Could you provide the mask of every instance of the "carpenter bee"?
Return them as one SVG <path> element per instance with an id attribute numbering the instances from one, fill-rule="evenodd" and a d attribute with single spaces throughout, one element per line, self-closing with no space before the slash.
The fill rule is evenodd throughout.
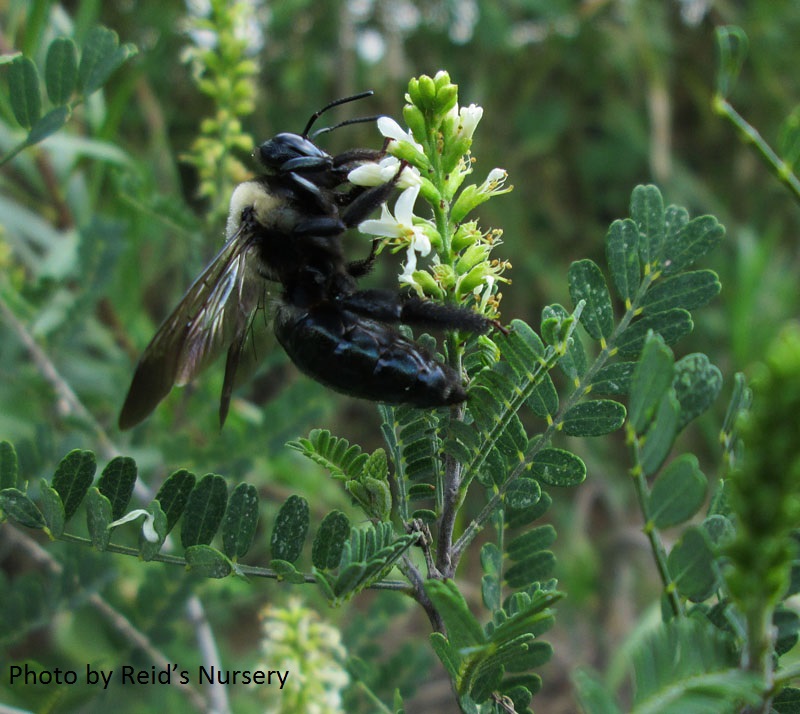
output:
<path id="1" fill-rule="evenodd" d="M 397 331 L 395 324 L 485 332 L 493 323 L 473 311 L 385 291 L 358 289 L 357 280 L 369 272 L 375 260 L 375 247 L 365 259 L 346 261 L 341 236 L 391 197 L 400 173 L 383 185 L 367 188 L 350 185 L 346 176 L 356 166 L 383 158 L 383 150 L 354 149 L 332 157 L 313 142 L 319 134 L 373 117 L 350 120 L 309 134 L 315 121 L 332 107 L 373 94 L 366 92 L 332 102 L 311 116 L 302 134 L 282 133 L 262 143 L 256 153 L 265 173 L 238 186 L 231 197 L 225 243 L 158 330 L 141 357 L 119 418 L 120 429 L 128 429 L 146 418 L 175 385 L 185 385 L 227 349 L 227 358 L 219 413 L 221 425 L 226 417 L 236 375 L 257 310 L 262 307 L 270 283 L 280 290 L 272 324 L 278 341 L 299 370 L 333 390 L 368 400 L 431 407 L 460 403 L 467 397 L 459 374 Z"/>

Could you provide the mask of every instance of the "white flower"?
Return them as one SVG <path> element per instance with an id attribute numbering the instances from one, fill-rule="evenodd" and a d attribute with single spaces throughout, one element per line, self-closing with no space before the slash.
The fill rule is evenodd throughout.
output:
<path id="1" fill-rule="evenodd" d="M 142 533 L 147 542 L 154 543 L 158 542 L 159 537 L 154 527 L 154 516 L 149 512 L 143 509 L 137 509 L 130 512 L 121 518 L 107 525 L 109 529 L 134 520 L 140 516 L 144 516 L 145 519 L 142 525 Z"/>
<path id="2" fill-rule="evenodd" d="M 489 173 L 485 181 L 477 189 L 480 194 L 497 195 L 509 192 L 511 188 L 503 188 L 505 182 L 508 176 L 508 172 L 500 168 L 494 168 Z"/>
<path id="3" fill-rule="evenodd" d="M 492 297 L 493 287 L 496 280 L 494 275 L 490 274 L 484 277 L 484 282 L 475 287 L 473 293 L 478 300 L 479 298 L 479 312 L 485 313 L 488 300 Z"/>
<path id="4" fill-rule="evenodd" d="M 421 228 L 413 223 L 413 208 L 420 190 L 420 185 L 414 185 L 404 190 L 398 198 L 395 204 L 394 217 L 385 203 L 382 207 L 381 219 L 376 220 L 372 219 L 363 222 L 358 226 L 361 232 L 383 237 L 407 239 L 414 250 L 424 256 L 430 252 L 431 248 L 430 240 Z"/>
<path id="5" fill-rule="evenodd" d="M 483 108 L 473 103 L 466 107 L 461 107 L 459 111 L 459 121 L 458 134 L 467 138 L 471 139 L 477 126 L 483 115 Z"/>
<path id="6" fill-rule="evenodd" d="M 414 185 L 403 191 L 396 201 L 394 217 L 389 210 L 385 203 L 382 207 L 381 219 L 375 220 L 367 220 L 358 225 L 361 232 L 383 237 L 399 239 L 408 243 L 407 256 L 403 272 L 399 278 L 401 283 L 414 284 L 412 275 L 416 269 L 417 253 L 421 256 L 427 256 L 431 250 L 430 240 L 420 226 L 413 223 L 413 208 L 420 190 L 419 185 Z"/>
<path id="7" fill-rule="evenodd" d="M 385 137 L 400 142 L 406 142 L 412 144 L 420 153 L 424 153 L 423 147 L 414 139 L 412 134 L 403 130 L 401 126 L 393 119 L 387 116 L 382 116 L 378 118 L 377 122 L 380 133 Z"/>
<path id="8" fill-rule="evenodd" d="M 348 181 L 355 185 L 371 187 L 381 185 L 393 180 L 401 166 L 401 162 L 393 156 L 387 156 L 379 162 L 366 162 L 349 172 Z M 396 183 L 399 188 L 407 188 L 421 183 L 421 178 L 418 169 L 405 165 Z"/>

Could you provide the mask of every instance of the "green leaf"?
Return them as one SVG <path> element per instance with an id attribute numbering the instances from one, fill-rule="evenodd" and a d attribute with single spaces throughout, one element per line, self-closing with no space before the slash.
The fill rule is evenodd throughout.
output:
<path id="1" fill-rule="evenodd" d="M 647 292 L 641 303 L 644 314 L 654 314 L 676 308 L 681 308 L 689 311 L 705 305 L 718 295 L 721 289 L 721 284 L 717 274 L 710 270 L 698 270 L 679 274 L 656 282 Z"/>
<path id="2" fill-rule="evenodd" d="M 641 466 L 645 474 L 653 474 L 658 470 L 670 451 L 677 435 L 680 412 L 680 406 L 672 389 L 663 396 L 654 420 L 645 437 L 641 452 Z"/>
<path id="3" fill-rule="evenodd" d="M 63 533 L 65 522 L 65 518 L 64 507 L 59 494 L 43 480 L 40 485 L 41 499 L 40 507 L 46 522 L 46 529 L 53 539 L 59 538 Z"/>
<path id="4" fill-rule="evenodd" d="M 432 632 L 429 637 L 433 650 L 444 666 L 453 681 L 458 681 L 461 658 L 455 648 L 451 646 L 447 638 L 442 634 L 438 632 Z"/>
<path id="5" fill-rule="evenodd" d="M 586 354 L 582 343 L 573 332 L 574 328 L 574 318 L 561 304 L 554 304 L 545 307 L 542 312 L 542 335 L 547 337 L 549 344 L 557 344 L 567 339 L 567 350 L 558 363 L 559 368 L 573 381 L 577 382 L 586 370 L 587 366 Z"/>
<path id="6" fill-rule="evenodd" d="M 380 448 L 370 454 L 364 465 L 363 474 L 364 477 L 382 481 L 386 481 L 388 477 L 388 462 L 386 453 L 384 449 Z"/>
<path id="7" fill-rule="evenodd" d="M 721 437 L 727 442 L 733 441 L 735 434 L 737 424 L 742 414 L 746 413 L 750 408 L 752 401 L 752 391 L 747 385 L 747 381 L 743 373 L 739 372 L 734 375 L 734 385 L 731 397 L 721 430 Z"/>
<path id="8" fill-rule="evenodd" d="M 611 693 L 607 691 L 601 679 L 594 674 L 584 669 L 578 669 L 573 676 L 573 682 L 577 698 L 583 714 L 622 714 L 622 710 L 618 708 Z"/>
<path id="9" fill-rule="evenodd" d="M 305 582 L 305 577 L 292 563 L 282 560 L 271 560 L 270 567 L 276 572 L 279 581 L 284 581 L 293 584 L 301 584 Z M 321 582 L 325 582 L 323 579 Z"/>
<path id="10" fill-rule="evenodd" d="M 541 450 L 535 457 L 532 463 L 532 472 L 536 479 L 548 485 L 563 487 L 575 486 L 583 482 L 586 476 L 586 467 L 582 460 L 574 454 L 565 450 L 554 448 L 547 448 Z"/>
<path id="11" fill-rule="evenodd" d="M 717 552 L 722 548 L 727 547 L 733 540 L 736 534 L 736 530 L 732 522 L 728 517 L 718 514 L 713 514 L 705 518 L 702 525 L 708 537 L 710 542 Z"/>
<path id="12" fill-rule="evenodd" d="M 350 522 L 346 515 L 340 511 L 336 510 L 327 514 L 321 523 L 314 540 L 312 547 L 312 564 L 320 570 L 333 569 L 339 565 L 344 545 L 350 534 Z"/>
<path id="13" fill-rule="evenodd" d="M 187 548 L 197 545 L 208 545 L 218 530 L 226 509 L 227 493 L 227 486 L 225 480 L 222 476 L 214 474 L 207 474 L 199 482 L 189 496 L 184 513 L 181 530 L 181 542 L 183 547 Z M 169 515 L 159 497 L 159 499 L 162 509 Z"/>
<path id="14" fill-rule="evenodd" d="M 610 433 L 621 427 L 625 420 L 626 412 L 625 407 L 618 402 L 611 400 L 590 400 L 574 405 L 563 415 L 562 428 L 564 433 L 571 436 L 598 436 Z"/>
<path id="15" fill-rule="evenodd" d="M 632 379 L 637 363 L 635 362 L 619 362 L 602 367 L 595 375 L 591 382 L 592 392 L 608 395 L 625 395 L 629 393 Z"/>
<path id="16" fill-rule="evenodd" d="M 234 569 L 232 562 L 220 551 L 207 545 L 198 544 L 188 547 L 185 552 L 185 557 L 187 564 L 187 569 L 192 572 L 205 577 L 217 579 L 227 577 Z"/>
<path id="17" fill-rule="evenodd" d="M 599 340 L 607 338 L 612 334 L 614 327 L 614 316 L 609 291 L 604 277 L 599 267 L 592 260 L 584 259 L 571 264 L 568 275 L 570 295 L 575 306 L 583 299 L 586 303 L 580 318 L 581 322 L 588 333 L 593 339 Z"/>
<path id="18" fill-rule="evenodd" d="M 796 107 L 784 120 L 779 131 L 778 146 L 778 152 L 788 166 L 793 169 L 800 158 L 800 107 Z"/>
<path id="19" fill-rule="evenodd" d="M 140 532 L 139 545 L 139 552 L 142 559 L 146 562 L 152 560 L 161 549 L 168 533 L 167 517 L 160 505 L 159 501 L 154 499 L 145 510 L 152 514 L 153 518 L 153 527 L 159 539 L 155 542 L 148 541 L 144 536 L 143 532 Z"/>
<path id="20" fill-rule="evenodd" d="M 681 595 L 694 602 L 701 602 L 709 598 L 713 593 L 718 584 L 719 578 L 714 561 L 714 554 L 705 531 L 701 527 L 691 526 L 685 532 L 669 554 L 667 562 L 669 571 Z"/>
<path id="21" fill-rule="evenodd" d="M 536 504 L 520 509 L 516 509 L 507 505 L 506 512 L 506 525 L 510 528 L 520 528 L 534 522 L 543 516 L 549 509 L 552 504 L 552 498 L 546 491 L 542 491 L 541 496 Z"/>
<path id="22" fill-rule="evenodd" d="M 800 714 L 800 689 L 793 687 L 786 687 L 772 700 L 772 708 L 778 714 Z"/>
<path id="23" fill-rule="evenodd" d="M 75 449 L 67 454 L 61 461 L 53 477 L 52 486 L 59 494 L 64 505 L 65 521 L 69 521 L 76 511 L 92 483 L 96 469 L 95 455 L 90 451 Z"/>
<path id="24" fill-rule="evenodd" d="M 70 115 L 70 109 L 66 106 L 60 106 L 52 109 L 45 115 L 38 120 L 31 129 L 26 140 L 27 145 L 32 145 L 41 141 L 57 131 L 65 125 Z"/>
<path id="25" fill-rule="evenodd" d="M 505 582 L 512 588 L 520 588 L 527 587 L 534 582 L 543 582 L 550 578 L 555 567 L 556 559 L 552 551 L 541 550 L 517 562 L 505 572 Z"/>
<path id="26" fill-rule="evenodd" d="M 679 431 L 691 421 L 707 410 L 716 399 L 722 387 L 722 373 L 715 365 L 711 364 L 707 356 L 701 353 L 695 353 L 686 356 L 676 363 L 674 386 L 677 398 L 680 404 L 681 410 L 678 426 Z"/>
<path id="27" fill-rule="evenodd" d="M 45 66 L 45 82 L 50 101 L 55 105 L 63 105 L 68 103 L 77 86 L 77 47 L 71 38 L 60 37 L 52 41 L 48 49 Z"/>
<path id="28" fill-rule="evenodd" d="M 366 571 L 366 565 L 362 562 L 353 562 L 341 568 L 340 572 L 334 584 L 334 594 L 337 600 L 355 592 L 358 587 L 364 582 Z"/>
<path id="29" fill-rule="evenodd" d="M 84 44 L 78 72 L 80 86 L 86 97 L 103 86 L 113 71 L 137 52 L 136 47 L 128 43 L 120 47 L 117 33 L 102 26 L 93 28 L 89 33 Z"/>
<path id="30" fill-rule="evenodd" d="M 330 472 L 332 477 L 339 479 L 356 478 L 361 474 L 369 457 L 361 449 L 359 445 L 352 445 L 345 439 L 332 436 L 329 430 L 314 429 L 310 433 L 308 439 L 301 439 L 288 442 L 287 446 L 301 453 Z"/>
<path id="31" fill-rule="evenodd" d="M 483 571 L 488 574 L 499 574 L 502 566 L 502 554 L 496 544 L 491 542 L 487 542 L 481 547 L 480 554 L 480 560 Z"/>
<path id="32" fill-rule="evenodd" d="M 784 606 L 778 606 L 773 613 L 772 623 L 777 631 L 777 635 L 775 639 L 775 653 L 779 657 L 791 650 L 798 641 L 798 633 L 800 630 L 800 615 Z"/>
<path id="33" fill-rule="evenodd" d="M 0 509 L 5 515 L 21 525 L 31 528 L 42 529 L 47 525 L 44 516 L 34 502 L 23 492 L 15 488 L 9 488 L 0 491 Z"/>
<path id="34" fill-rule="evenodd" d="M 693 324 L 690 313 L 685 310 L 676 308 L 664 312 L 646 316 L 634 322 L 620 334 L 616 345 L 621 355 L 634 357 L 642 350 L 649 330 L 660 334 L 666 344 L 670 345 L 675 343 L 682 337 L 691 332 L 693 328 Z"/>
<path id="35" fill-rule="evenodd" d="M 647 335 L 643 351 L 634 371 L 630 388 L 629 419 L 631 425 L 637 434 L 642 434 L 653 419 L 663 399 L 664 395 L 671 386 L 674 378 L 674 360 L 672 352 L 664 343 L 660 335 L 651 333 Z"/>
<path id="36" fill-rule="evenodd" d="M 434 511 L 430 509 L 418 509 L 413 511 L 411 515 L 411 519 L 418 519 L 422 521 L 427 524 L 431 525 L 435 523 L 438 518 L 438 514 Z"/>
<path id="37" fill-rule="evenodd" d="M 743 707 L 760 701 L 763 684 L 759 676 L 742 671 L 737 665 L 736 652 L 729 638 L 709 623 L 699 618 L 685 617 L 670 620 L 645 637 L 631 653 L 635 676 L 632 714 L 732 714 L 743 711 Z"/>
<path id="38" fill-rule="evenodd" d="M 541 382 L 535 387 L 525 402 L 533 412 L 541 418 L 554 417 L 558 411 L 559 403 L 558 394 L 552 379 L 549 374 L 545 373 L 542 377 Z"/>
<path id="39" fill-rule="evenodd" d="M 259 503 L 257 490 L 252 484 L 240 483 L 231 494 L 222 526 L 223 553 L 234 561 L 244 556 L 252 545 L 255 535 L 259 514 Z"/>
<path id="40" fill-rule="evenodd" d="M 109 499 L 99 491 L 98 487 L 91 487 L 86 498 L 86 506 L 87 526 L 93 547 L 99 551 L 104 551 L 109 543 L 111 532 L 108 527 L 114 519 L 112 515 L 112 505 Z"/>
<path id="41" fill-rule="evenodd" d="M 30 58 L 19 55 L 10 64 L 8 73 L 9 81 L 9 94 L 12 110 L 16 120 L 24 129 L 29 129 L 37 122 L 41 115 L 41 93 L 38 72 L 35 64 Z"/>
<path id="42" fill-rule="evenodd" d="M 112 508 L 112 520 L 117 520 L 126 512 L 137 478 L 137 468 L 134 458 L 119 456 L 111 460 L 104 469 L 98 482 L 98 490 L 110 501 Z"/>
<path id="43" fill-rule="evenodd" d="M 636 223 L 630 219 L 613 221 L 606 236 L 606 256 L 612 280 L 618 294 L 625 302 L 626 308 L 630 306 L 640 284 L 641 278 L 641 271 L 638 250 L 638 229 Z"/>
<path id="44" fill-rule="evenodd" d="M 351 480 L 346 483 L 346 488 L 361 506 L 367 515 L 380 521 L 388 520 L 391 514 L 392 502 L 391 491 L 387 481 L 362 476 L 362 481 Z"/>
<path id="45" fill-rule="evenodd" d="M 16 452 L 13 445 L 7 441 L 0 441 L 0 490 L 17 487 L 19 480 L 18 462 Z"/>
<path id="46" fill-rule="evenodd" d="M 541 488 L 539 484 L 536 480 L 523 477 L 519 477 L 506 488 L 505 499 L 507 506 L 517 509 L 522 509 L 530 507 L 536 504 L 541 496 Z"/>
<path id="47" fill-rule="evenodd" d="M 443 620 L 447 631 L 447 638 L 451 646 L 457 651 L 470 647 L 478 646 L 485 642 L 484 630 L 469 609 L 466 601 L 452 580 L 441 581 L 431 579 L 424 582 L 424 588 Z"/>
<path id="48" fill-rule="evenodd" d="M 161 508 L 167 517 L 167 532 L 171 531 L 178 521 L 184 510 L 196 481 L 195 475 L 184 469 L 180 469 L 169 476 L 160 488 L 156 496 Z"/>
<path id="49" fill-rule="evenodd" d="M 481 593 L 484 606 L 489 610 L 493 612 L 500 608 L 501 600 L 501 588 L 499 578 L 493 575 L 483 575 L 481 579 Z"/>
<path id="50" fill-rule="evenodd" d="M 554 651 L 552 645 L 548 642 L 541 640 L 536 640 L 527 644 L 527 651 L 518 655 L 511 661 L 505 663 L 506 671 L 511 672 L 522 672 L 541 667 L 551 660 Z"/>
<path id="51" fill-rule="evenodd" d="M 701 216 L 692 220 L 682 228 L 678 234 L 666 247 L 664 258 L 664 275 L 671 275 L 682 271 L 719 244 L 725 234 L 725 229 L 714 216 Z"/>
<path id="52" fill-rule="evenodd" d="M 688 211 L 682 206 L 669 205 L 665 211 L 665 218 L 666 240 L 667 245 L 674 241 L 688 223 L 690 219 Z"/>
<path id="53" fill-rule="evenodd" d="M 630 208 L 630 215 L 638 230 L 639 234 L 638 246 L 641 263 L 645 266 L 650 265 L 652 269 L 658 263 L 662 253 L 665 234 L 665 220 L 663 200 L 658 188 L 653 185 L 638 185 L 632 193 Z"/>
<path id="54" fill-rule="evenodd" d="M 426 499 L 435 497 L 436 488 L 433 484 L 425 483 L 420 483 L 418 484 L 414 484 L 408 488 L 407 496 L 409 502 Z"/>
<path id="55" fill-rule="evenodd" d="M 722 26 L 716 28 L 715 35 L 717 43 L 718 59 L 719 64 L 716 81 L 718 95 L 728 97 L 736 82 L 747 54 L 748 46 L 748 37 L 741 28 L 734 26 Z"/>
<path id="56" fill-rule="evenodd" d="M 514 561 L 519 561 L 534 552 L 546 549 L 555 542 L 556 536 L 555 528 L 551 524 L 546 524 L 535 528 L 512 540 L 508 545 L 506 550 L 509 558 Z"/>
<path id="57" fill-rule="evenodd" d="M 692 454 L 684 454 L 671 462 L 655 481 L 649 496 L 651 518 L 656 527 L 661 529 L 670 527 L 684 522 L 700 510 L 705 500 L 708 484 L 705 476 L 700 470 L 697 458 Z"/>
<path id="58" fill-rule="evenodd" d="M 294 494 L 281 506 L 274 525 L 271 538 L 271 553 L 273 560 L 283 560 L 293 564 L 299 557 L 306 539 L 309 526 L 309 510 L 307 500 Z"/>

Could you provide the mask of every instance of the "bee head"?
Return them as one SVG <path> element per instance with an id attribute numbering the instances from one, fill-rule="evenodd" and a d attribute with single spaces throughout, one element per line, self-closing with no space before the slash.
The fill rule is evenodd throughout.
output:
<path id="1" fill-rule="evenodd" d="M 329 155 L 318 147 L 308 137 L 286 132 L 264 142 L 258 147 L 258 156 L 263 166 L 270 172 L 277 172 L 286 168 L 288 162 L 298 159 L 330 159 Z"/>
<path id="2" fill-rule="evenodd" d="M 353 123 L 361 123 L 375 120 L 378 117 L 364 117 L 347 120 L 333 126 L 319 129 L 310 135 L 312 126 L 323 113 L 338 105 L 371 96 L 373 92 L 371 90 L 332 102 L 311 116 L 302 134 L 282 133 L 262 143 L 257 150 L 258 157 L 268 173 L 288 172 L 297 170 L 304 171 L 325 170 L 331 166 L 331 156 L 317 146 L 313 141 L 316 136 Z"/>

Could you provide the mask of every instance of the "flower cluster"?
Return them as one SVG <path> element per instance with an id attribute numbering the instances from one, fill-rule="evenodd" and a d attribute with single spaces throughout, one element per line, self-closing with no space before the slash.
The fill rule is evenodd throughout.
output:
<path id="1" fill-rule="evenodd" d="M 373 185 L 390 180 L 403 168 L 397 185 L 404 190 L 396 200 L 393 213 L 385 204 L 379 219 L 365 221 L 358 227 L 361 232 L 382 238 L 384 245 L 394 252 L 405 250 L 406 259 L 398 280 L 422 296 L 463 301 L 473 299 L 482 313 L 495 318 L 500 297 L 498 283 L 509 281 L 502 276 L 510 263 L 490 258 L 491 250 L 500 244 L 500 231 L 481 231 L 476 221 L 464 222 L 469 213 L 489 198 L 509 192 L 513 188 L 504 186 L 508 174 L 502 169 L 494 168 L 482 183 L 461 187 L 474 168 L 470 152 L 473 136 L 484 110 L 478 105 L 458 106 L 458 87 L 451 83 L 447 72 L 438 72 L 434 78 L 423 76 L 410 81 L 403 116 L 410 129 L 406 130 L 388 116 L 378 119 L 378 129 L 389 141 L 387 158 L 379 164 L 357 168 L 348 178 L 357 185 Z M 420 196 L 431 207 L 431 217 L 416 216 L 413 209 Z M 428 269 L 418 268 L 418 258 L 430 257 Z"/>
<path id="2" fill-rule="evenodd" d="M 249 177 L 248 169 L 235 157 L 237 152 L 250 153 L 253 148 L 253 138 L 242 130 L 241 119 L 254 111 L 258 65 L 248 54 L 255 43 L 252 28 L 257 24 L 252 4 L 241 0 L 232 3 L 221 0 L 208 0 L 208 2 L 195 2 L 185 29 L 193 44 L 187 47 L 183 54 L 183 60 L 191 65 L 193 77 L 199 89 L 213 100 L 217 110 L 213 116 L 205 118 L 201 123 L 199 136 L 184 159 L 197 168 L 199 179 L 198 195 L 213 202 L 210 210 L 211 218 L 227 214 L 228 200 L 234 186 Z"/>
<path id="3" fill-rule="evenodd" d="M 316 612 L 302 605 L 299 599 L 292 597 L 284 608 L 269 606 L 263 611 L 263 629 L 262 650 L 265 660 L 260 669 L 288 670 L 290 674 L 282 691 L 273 691 L 269 688 L 261 688 L 270 699 L 266 712 L 270 714 L 295 714 L 300 711 L 309 714 L 339 714 L 342 710 L 341 692 L 349 683 L 349 676 L 342 664 L 346 655 L 339 631 L 332 626 L 321 621 Z"/>

